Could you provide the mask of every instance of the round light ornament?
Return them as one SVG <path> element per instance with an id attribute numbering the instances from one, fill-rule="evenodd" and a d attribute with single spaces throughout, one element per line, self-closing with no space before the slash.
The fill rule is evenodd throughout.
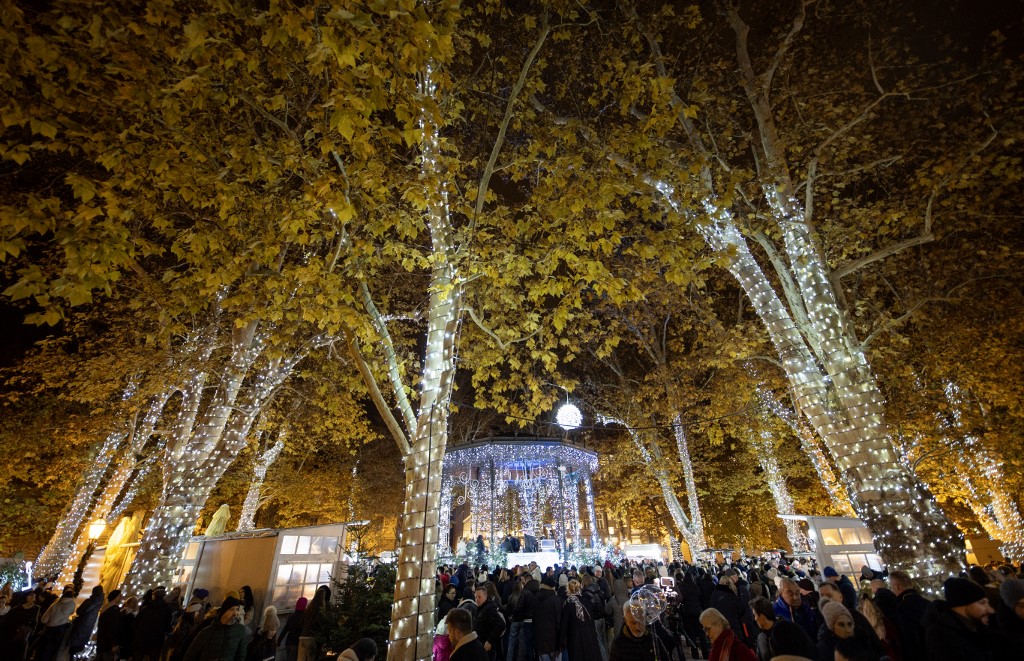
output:
<path id="1" fill-rule="evenodd" d="M 571 431 L 580 427 L 582 423 L 582 414 L 576 406 L 570 403 L 566 403 L 559 408 L 556 414 L 556 422 L 564 431 Z"/>

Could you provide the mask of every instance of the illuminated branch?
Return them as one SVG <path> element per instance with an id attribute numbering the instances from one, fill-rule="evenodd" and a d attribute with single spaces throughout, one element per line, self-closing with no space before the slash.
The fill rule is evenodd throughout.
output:
<path id="1" fill-rule="evenodd" d="M 365 307 L 370 317 L 371 322 L 380 338 L 383 347 L 388 376 L 396 399 L 397 406 L 402 415 L 407 430 L 414 430 L 416 426 L 416 416 L 407 397 L 391 335 L 383 318 L 373 301 L 366 283 L 361 281 L 359 285 L 361 296 Z"/>

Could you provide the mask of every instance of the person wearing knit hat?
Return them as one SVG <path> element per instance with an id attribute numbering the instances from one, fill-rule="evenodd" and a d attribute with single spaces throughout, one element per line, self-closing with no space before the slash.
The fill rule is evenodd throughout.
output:
<path id="1" fill-rule="evenodd" d="M 280 627 L 280 622 L 275 605 L 269 605 L 264 610 L 259 627 L 248 645 L 247 657 L 261 661 L 274 658 L 278 647 L 277 634 Z"/>
<path id="2" fill-rule="evenodd" d="M 989 604 L 984 588 L 973 581 L 957 577 L 950 577 L 943 585 L 945 601 L 934 601 L 925 618 L 925 639 L 928 660 L 943 661 L 955 659 L 992 659 L 992 637 L 987 628 L 989 617 L 994 611 Z"/>
<path id="3" fill-rule="evenodd" d="M 246 655 L 248 631 L 245 626 L 235 621 L 244 602 L 229 595 L 223 601 L 212 624 L 204 628 L 198 633 L 186 652 L 184 657 L 185 661 L 206 661 L 216 659 L 227 661 L 243 661 Z"/>
<path id="4" fill-rule="evenodd" d="M 1007 578 L 1000 585 L 1000 599 L 996 609 L 996 619 L 997 627 L 1001 635 L 997 640 L 995 658 L 1010 658 L 1019 657 L 1024 649 L 1024 580 Z"/>
<path id="5" fill-rule="evenodd" d="M 1018 617 L 1024 619 L 1024 580 L 1010 578 L 1003 581 L 1000 586 L 999 590 L 1002 603 L 1010 610 L 1015 610 Z"/>
<path id="6" fill-rule="evenodd" d="M 821 607 L 821 612 L 826 628 L 840 638 L 846 638 L 853 635 L 854 625 L 851 613 L 844 605 L 835 601 L 828 601 Z"/>
<path id="7" fill-rule="evenodd" d="M 852 614 L 843 604 L 837 601 L 826 600 L 821 607 L 820 612 L 824 622 L 819 632 L 817 646 L 819 659 L 835 659 L 835 648 L 838 641 L 853 637 L 855 633 L 855 626 Z"/>
<path id="8" fill-rule="evenodd" d="M 286 658 L 290 661 L 297 661 L 298 651 L 298 641 L 304 622 L 304 613 L 309 600 L 305 597 L 299 597 L 296 602 L 292 614 L 288 616 L 283 627 L 281 627 L 278 639 L 278 645 L 284 644 L 286 651 Z"/>

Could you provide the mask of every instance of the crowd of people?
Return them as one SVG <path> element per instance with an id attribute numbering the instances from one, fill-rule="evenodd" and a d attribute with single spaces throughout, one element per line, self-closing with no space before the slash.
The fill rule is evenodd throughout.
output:
<path id="1" fill-rule="evenodd" d="M 828 566 L 821 571 L 781 559 L 718 563 L 608 562 L 597 566 L 541 568 L 536 564 L 489 570 L 487 565 L 440 567 L 437 574 L 433 661 L 680 661 L 689 658 L 716 661 L 939 661 L 1024 659 L 1024 577 L 1015 566 L 975 567 L 944 582 L 940 599 L 928 599 L 905 572 L 877 573 L 866 567 L 853 579 Z M 153 588 L 139 600 L 97 587 L 78 605 L 73 585 L 56 592 L 52 583 L 38 585 L 35 589 L 12 593 L 9 585 L 0 590 L 0 660 L 60 661 L 93 655 L 101 661 L 319 661 L 322 655 L 316 626 L 332 596 L 329 587 L 320 585 L 312 599 L 300 598 L 283 624 L 272 604 L 258 613 L 250 586 L 229 593 L 213 608 L 207 589 L 194 589 L 186 602 L 179 589 Z M 374 661 L 378 646 L 367 637 L 338 654 L 339 661 Z"/>
<path id="2" fill-rule="evenodd" d="M 438 572 L 433 661 L 664 661 L 694 659 L 717 661 L 972 661 L 1024 659 L 1024 577 L 1015 566 L 975 567 L 944 582 L 939 599 L 928 599 L 906 572 L 878 573 L 864 566 L 854 579 L 826 566 L 822 571 L 783 559 L 699 564 L 625 561 L 590 567 L 540 567 L 535 564 L 490 570 L 484 566 L 441 567 Z M 664 592 L 669 607 L 649 618 L 644 601 L 635 596 L 647 586 Z"/>
<path id="3" fill-rule="evenodd" d="M 73 585 L 66 585 L 58 596 L 52 583 L 39 583 L 35 589 L 12 593 L 9 584 L 0 591 L 0 661 L 63 661 L 89 657 L 101 661 L 272 661 L 282 655 L 290 661 L 319 661 L 320 651 L 314 630 L 319 614 L 330 599 L 330 589 L 321 585 L 312 599 L 300 598 L 282 627 L 275 605 L 267 605 L 257 617 L 254 595 L 249 585 L 228 593 L 217 607 L 210 605 L 208 589 L 195 588 L 187 602 L 177 587 L 168 592 L 163 586 L 147 591 L 141 599 L 123 597 L 118 589 L 105 594 L 100 586 L 93 588 L 89 597 L 78 606 Z M 338 661 L 374 661 L 378 649 L 373 640 L 366 638 L 338 655 Z"/>

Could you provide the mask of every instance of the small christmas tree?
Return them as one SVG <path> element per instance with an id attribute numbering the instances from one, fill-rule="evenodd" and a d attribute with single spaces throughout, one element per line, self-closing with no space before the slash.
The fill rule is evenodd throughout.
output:
<path id="1" fill-rule="evenodd" d="M 393 565 L 379 564 L 374 566 L 366 561 L 349 565 L 346 577 L 332 577 L 332 590 L 334 597 L 325 610 L 317 631 L 317 638 L 323 641 L 326 654 L 339 653 L 361 638 L 371 638 L 377 643 L 381 658 L 385 649 L 390 626 L 390 619 L 396 580 L 396 569 Z"/>

